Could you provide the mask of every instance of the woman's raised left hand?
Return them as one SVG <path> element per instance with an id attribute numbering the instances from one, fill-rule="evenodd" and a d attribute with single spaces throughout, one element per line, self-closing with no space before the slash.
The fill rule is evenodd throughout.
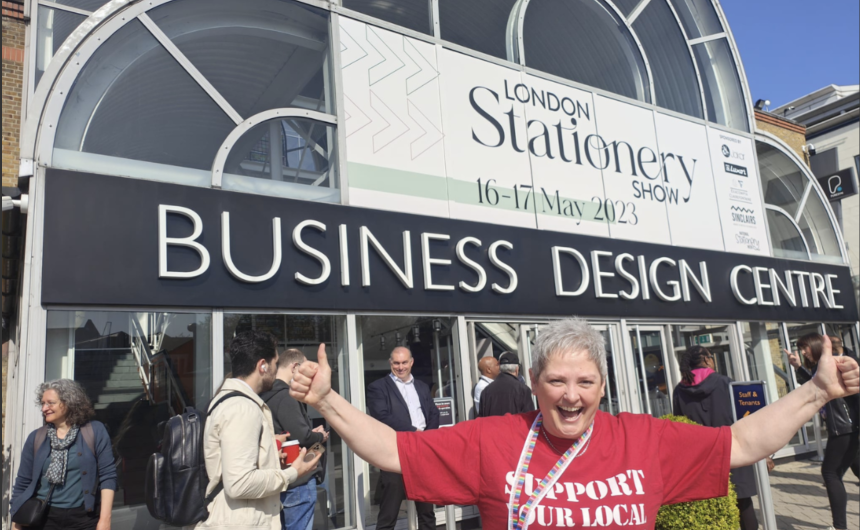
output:
<path id="1" fill-rule="evenodd" d="M 855 394 L 860 393 L 860 365 L 852 358 L 845 356 L 833 357 L 832 352 L 832 346 L 829 337 L 823 336 L 822 355 L 818 362 L 816 373 L 812 380 L 816 386 L 824 395 L 827 401 Z"/>

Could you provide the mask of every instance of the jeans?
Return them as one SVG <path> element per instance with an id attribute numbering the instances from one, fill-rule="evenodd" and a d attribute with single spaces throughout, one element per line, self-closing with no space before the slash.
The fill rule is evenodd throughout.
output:
<path id="1" fill-rule="evenodd" d="M 281 493 L 282 509 L 282 526 L 284 530 L 308 530 L 311 526 L 313 520 L 314 510 L 317 498 L 316 485 L 316 478 L 311 478 L 307 483 L 287 490 Z"/>

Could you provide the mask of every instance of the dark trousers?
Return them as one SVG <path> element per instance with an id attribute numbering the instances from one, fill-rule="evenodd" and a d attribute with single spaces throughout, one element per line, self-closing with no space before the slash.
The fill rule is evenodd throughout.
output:
<path id="1" fill-rule="evenodd" d="M 100 511 L 94 510 L 88 513 L 83 505 L 78 507 L 66 509 L 49 506 L 45 523 L 41 526 L 31 527 L 26 527 L 30 530 L 95 530 L 99 520 Z"/>
<path id="2" fill-rule="evenodd" d="M 852 465 L 857 455 L 860 433 L 855 432 L 848 434 L 828 437 L 824 460 L 821 471 L 829 499 L 833 523 L 833 527 L 837 529 L 847 529 L 847 495 L 843 480 L 843 476 Z"/>
<path id="3" fill-rule="evenodd" d="M 396 524 L 402 501 L 406 499 L 406 492 L 402 474 L 380 471 L 380 509 L 377 521 L 377 530 L 392 530 Z M 415 502 L 419 530 L 435 530 L 436 522 L 433 503 Z"/>
<path id="4" fill-rule="evenodd" d="M 740 530 L 758 530 L 759 525 L 754 507 L 753 501 L 751 497 L 745 498 L 737 498 L 737 505 L 740 516 Z"/>

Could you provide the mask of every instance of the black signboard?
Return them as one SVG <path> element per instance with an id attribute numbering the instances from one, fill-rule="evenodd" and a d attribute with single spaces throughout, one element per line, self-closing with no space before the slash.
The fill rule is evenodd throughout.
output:
<path id="1" fill-rule="evenodd" d="M 843 266 L 667 246 L 336 205 L 49 169 L 46 173 L 42 297 L 43 304 L 154 307 L 251 308 L 313 310 L 634 317 L 774 321 L 856 321 L 857 311 L 849 267 Z"/>
<path id="2" fill-rule="evenodd" d="M 440 427 L 449 427 L 455 425 L 456 421 L 454 410 L 454 398 L 434 398 L 434 402 L 439 412 L 439 417 Z"/>
<path id="3" fill-rule="evenodd" d="M 734 417 L 735 421 L 752 414 L 768 405 L 765 381 L 752 381 L 750 382 L 731 382 L 730 385 Z"/>
<path id="4" fill-rule="evenodd" d="M 853 168 L 847 168 L 825 177 L 819 177 L 818 181 L 821 187 L 824 191 L 830 202 L 835 202 L 854 195 L 858 194 L 858 187 Z"/>

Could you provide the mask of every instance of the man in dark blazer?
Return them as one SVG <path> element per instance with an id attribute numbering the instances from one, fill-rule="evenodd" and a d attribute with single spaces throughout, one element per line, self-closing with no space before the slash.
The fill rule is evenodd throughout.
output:
<path id="1" fill-rule="evenodd" d="M 439 428 L 439 413 L 431 396 L 429 386 L 410 375 L 414 361 L 410 349 L 403 347 L 395 347 L 389 358 L 391 373 L 367 386 L 367 407 L 369 415 L 389 426 L 396 431 L 413 431 L 435 429 Z M 392 530 L 395 526 L 402 501 L 407 499 L 402 474 L 380 471 L 380 491 L 381 496 L 380 509 L 376 526 L 377 530 Z M 436 524 L 434 508 L 431 503 L 415 502 L 420 530 L 435 530 Z"/>
<path id="2" fill-rule="evenodd" d="M 531 389 L 519 380 L 519 359 L 513 352 L 504 352 L 499 356 L 500 374 L 481 392 L 481 404 L 477 417 L 501 416 L 507 414 L 516 414 L 533 411 L 534 407 Z"/>

